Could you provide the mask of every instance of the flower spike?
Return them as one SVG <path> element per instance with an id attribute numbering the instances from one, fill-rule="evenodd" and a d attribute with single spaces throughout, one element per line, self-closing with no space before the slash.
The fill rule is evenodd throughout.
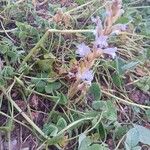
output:
<path id="1" fill-rule="evenodd" d="M 80 56 L 78 57 L 83 57 L 87 55 L 91 52 L 89 47 L 86 45 L 84 44 L 86 43 L 82 43 L 77 46 L 76 54 Z"/>

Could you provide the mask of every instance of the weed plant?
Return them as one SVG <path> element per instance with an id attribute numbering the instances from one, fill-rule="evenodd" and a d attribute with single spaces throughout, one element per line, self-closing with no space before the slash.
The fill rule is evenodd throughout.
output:
<path id="1" fill-rule="evenodd" d="M 36 0 L 29 1 L 19 0 L 0 1 L 0 144 L 0 149 L 10 149 L 63 150 L 122 150 L 120 149 L 132 150 L 149 149 L 150 147 L 150 76 L 150 9 L 150 2 L 142 0 L 138 1 L 128 0 L 90 0 L 92 1 L 78 0 L 72 1 L 66 0 L 62 0 L 58 2 L 51 0 L 38 1 Z"/>

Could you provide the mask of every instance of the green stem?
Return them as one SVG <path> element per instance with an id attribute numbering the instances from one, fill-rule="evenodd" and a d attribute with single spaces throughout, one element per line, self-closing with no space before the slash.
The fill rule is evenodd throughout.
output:
<path id="1" fill-rule="evenodd" d="M 135 7 L 130 7 L 126 9 L 139 9 L 144 8 L 142 9 L 149 8 L 150 8 L 150 6 L 139 6 Z"/>
<path id="2" fill-rule="evenodd" d="M 26 120 L 39 134 L 40 132 L 40 136 L 41 134 L 45 139 L 49 139 L 50 141 L 50 138 L 42 132 L 42 130 L 28 117 L 20 108 L 13 100 L 8 94 L 6 91 L 7 90 L 3 87 L 1 87 L 2 92 L 3 92 L 6 97 L 16 109 Z"/>
<path id="3" fill-rule="evenodd" d="M 15 29 L 4 30 L 0 30 L 0 33 L 4 33 L 13 32 L 17 30 L 17 28 L 13 28 Z"/>
<path id="4" fill-rule="evenodd" d="M 92 33 L 94 32 L 94 30 L 89 30 L 85 29 L 81 30 L 62 30 L 52 29 L 47 30 L 51 33 L 89 33 L 87 32 Z"/>
<path id="5" fill-rule="evenodd" d="M 102 89 L 102 93 L 103 93 L 121 102 L 125 104 L 138 107 L 144 109 L 150 109 L 150 106 L 143 105 L 132 102 L 130 99 L 126 100 L 125 100 L 114 95 L 110 93 L 103 90 Z M 131 101 L 128 101 L 129 100 Z"/>
<path id="6" fill-rule="evenodd" d="M 94 0 L 90 1 L 84 4 L 70 10 L 66 12 L 65 13 L 65 14 L 69 14 L 74 11 L 76 11 L 82 8 L 83 7 L 84 7 L 93 3 L 97 1 L 98 0 Z"/>
<path id="7" fill-rule="evenodd" d="M 94 119 L 94 117 L 86 117 L 88 118 L 84 118 L 77 120 L 70 124 L 59 132 L 58 132 L 56 136 L 58 136 L 58 137 L 64 133 L 69 129 L 74 126 L 77 125 L 77 124 L 85 121 Z"/>
<path id="8" fill-rule="evenodd" d="M 22 63 L 23 64 L 29 60 L 32 55 L 33 57 L 33 54 L 38 52 L 40 47 L 41 47 L 41 45 L 46 41 L 44 40 L 48 37 L 49 33 L 47 30 L 43 36 L 35 46 L 31 49 L 29 53 L 24 59 Z"/>

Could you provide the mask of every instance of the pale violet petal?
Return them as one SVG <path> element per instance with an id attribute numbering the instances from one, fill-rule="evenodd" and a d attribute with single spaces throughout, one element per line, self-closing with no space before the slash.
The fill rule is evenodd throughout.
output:
<path id="1" fill-rule="evenodd" d="M 112 31 L 111 35 L 119 35 L 120 34 L 120 30 L 116 30 Z"/>
<path id="2" fill-rule="evenodd" d="M 112 14 L 110 11 L 106 11 L 106 16 L 110 17 Z"/>
<path id="3" fill-rule="evenodd" d="M 128 25 L 126 24 L 118 24 L 116 25 L 118 30 L 122 31 L 126 31 L 128 27 Z"/>
<path id="4" fill-rule="evenodd" d="M 129 26 L 125 24 L 121 24 L 120 27 L 121 31 L 126 31 L 128 27 Z"/>
<path id="5" fill-rule="evenodd" d="M 115 58 L 116 56 L 117 47 L 113 47 L 115 48 L 107 48 L 103 50 L 103 53 L 108 54 L 112 56 L 112 58 Z"/>
<path id="6" fill-rule="evenodd" d="M 84 71 L 81 75 L 80 73 L 79 77 L 82 81 L 86 81 L 91 82 L 93 80 L 94 76 L 92 71 L 91 70 L 88 70 Z"/>
<path id="7" fill-rule="evenodd" d="M 96 38 L 95 43 L 94 43 L 96 47 L 101 48 L 106 48 L 108 46 L 108 42 L 107 41 L 108 37 L 106 36 L 98 36 L 100 37 Z"/>
<path id="8" fill-rule="evenodd" d="M 126 24 L 117 24 L 113 30 L 112 29 L 111 35 L 119 35 L 122 31 L 126 31 L 128 29 L 128 25 Z"/>
<path id="9" fill-rule="evenodd" d="M 82 43 L 77 46 L 76 54 L 80 56 L 81 57 L 83 57 L 87 55 L 91 52 L 89 47 L 86 45 L 84 44 L 86 43 Z"/>
<path id="10" fill-rule="evenodd" d="M 97 18 L 92 16 L 91 19 L 92 22 L 95 23 L 97 22 Z"/>
<path id="11" fill-rule="evenodd" d="M 95 16 L 97 17 L 91 17 L 91 21 L 97 25 L 98 27 L 98 25 L 102 26 L 102 22 L 99 16 Z"/>
<path id="12" fill-rule="evenodd" d="M 91 17 L 92 23 L 93 21 L 96 25 L 95 30 L 93 33 L 95 35 L 96 39 L 100 36 L 101 33 L 103 28 L 102 23 L 102 22 L 99 16 L 95 16 L 97 17 Z"/>

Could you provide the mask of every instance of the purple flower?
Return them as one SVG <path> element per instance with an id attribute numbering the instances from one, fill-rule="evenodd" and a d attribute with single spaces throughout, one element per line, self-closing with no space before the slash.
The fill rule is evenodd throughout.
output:
<path id="1" fill-rule="evenodd" d="M 103 50 L 103 53 L 111 55 L 113 59 L 117 56 L 116 55 L 117 47 L 113 47 L 115 48 L 107 48 Z"/>
<path id="2" fill-rule="evenodd" d="M 93 81 L 94 76 L 92 71 L 90 70 L 85 70 L 84 72 L 78 75 L 78 76 L 81 80 L 87 82 L 85 83 L 91 84 L 92 79 Z"/>
<path id="3" fill-rule="evenodd" d="M 89 47 L 86 45 L 84 44 L 86 43 L 82 43 L 77 46 L 76 54 L 77 54 L 81 57 L 83 57 L 87 55 L 91 52 Z"/>
<path id="4" fill-rule="evenodd" d="M 96 39 L 101 35 L 103 29 L 102 22 L 99 16 L 95 16 L 97 17 L 91 17 L 92 23 L 93 21 L 96 25 L 96 27 L 93 33 L 95 35 Z"/>
<path id="5" fill-rule="evenodd" d="M 110 34 L 115 35 L 119 35 L 121 31 L 126 31 L 128 27 L 128 25 L 126 24 L 118 24 L 114 25 L 114 26 L 112 30 L 112 33 Z"/>
<path id="6" fill-rule="evenodd" d="M 91 21 L 94 23 L 97 23 L 97 17 L 91 17 Z"/>
<path id="7" fill-rule="evenodd" d="M 123 24 L 119 24 L 119 27 L 118 28 L 122 31 L 123 31 L 127 30 L 128 26 L 129 25 Z"/>
<path id="8" fill-rule="evenodd" d="M 113 14 L 108 10 L 106 12 L 106 16 L 109 17 Z"/>
<path id="9" fill-rule="evenodd" d="M 95 43 L 94 43 L 96 47 L 101 48 L 106 48 L 108 45 L 107 41 L 108 37 L 106 36 L 98 36 L 100 37 L 96 38 Z"/>

